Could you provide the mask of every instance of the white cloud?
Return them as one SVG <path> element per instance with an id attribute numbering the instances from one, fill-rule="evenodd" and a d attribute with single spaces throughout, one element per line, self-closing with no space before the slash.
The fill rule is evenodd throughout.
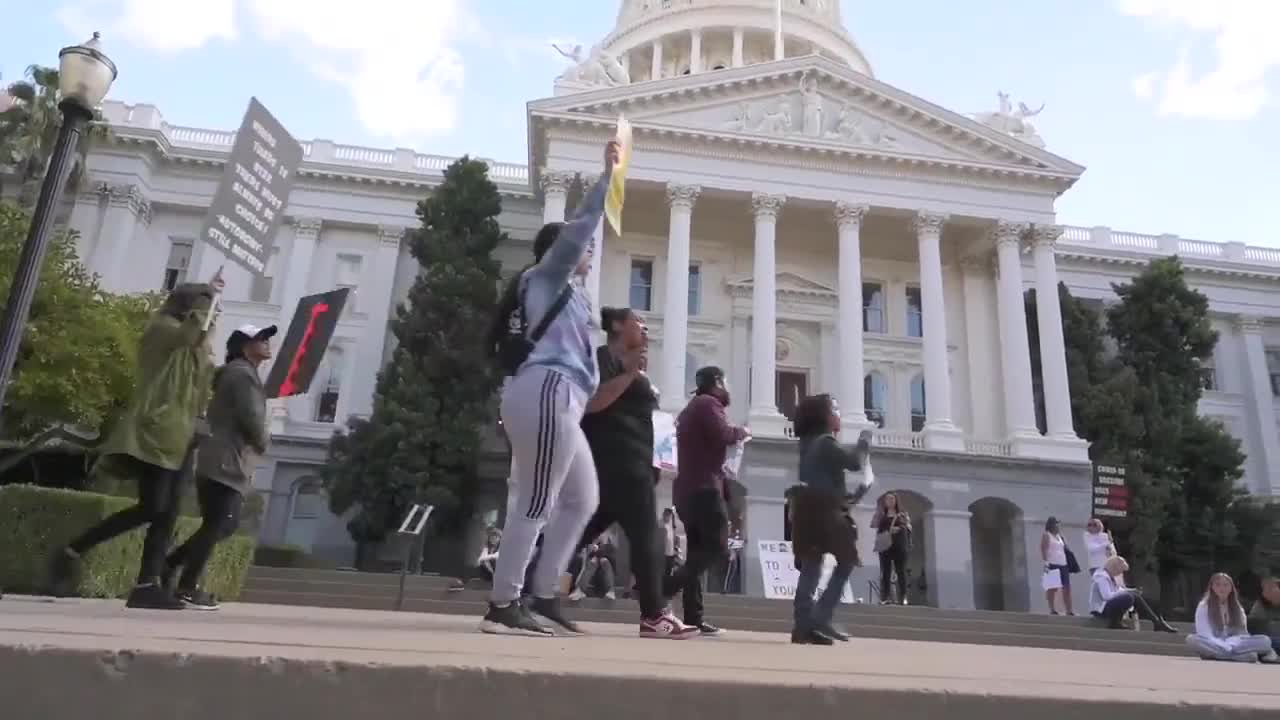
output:
<path id="1" fill-rule="evenodd" d="M 1122 13 L 1201 34 L 1210 34 L 1214 37 L 1215 67 L 1201 72 L 1194 68 L 1185 49 L 1169 71 L 1145 74 L 1134 81 L 1134 92 L 1142 99 L 1158 99 L 1158 111 L 1163 114 L 1220 119 L 1246 119 L 1258 114 L 1268 101 L 1267 74 L 1280 68 L 1280 44 L 1275 39 L 1276 28 L 1280 26 L 1280 0 L 1119 0 L 1118 5 Z"/>
<path id="2" fill-rule="evenodd" d="M 198 48 L 213 40 L 233 40 L 250 28 L 263 40 L 288 47 L 311 72 L 346 89 L 362 124 L 371 132 L 405 142 L 453 128 L 464 77 L 462 59 L 454 45 L 459 27 L 464 27 L 460 0 L 211 0 L 74 0 L 59 11 L 59 17 L 70 30 L 84 32 L 95 19 L 110 34 L 123 37 L 140 46 L 159 51 L 177 51 Z"/>

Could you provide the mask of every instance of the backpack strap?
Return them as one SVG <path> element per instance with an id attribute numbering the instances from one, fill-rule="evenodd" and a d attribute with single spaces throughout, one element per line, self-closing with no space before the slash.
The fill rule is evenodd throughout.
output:
<path id="1" fill-rule="evenodd" d="M 544 315 L 538 325 L 533 331 L 529 338 L 530 342 L 537 343 L 545 333 L 554 319 L 563 309 L 567 304 L 573 292 L 573 287 L 567 283 L 565 287 Z"/>

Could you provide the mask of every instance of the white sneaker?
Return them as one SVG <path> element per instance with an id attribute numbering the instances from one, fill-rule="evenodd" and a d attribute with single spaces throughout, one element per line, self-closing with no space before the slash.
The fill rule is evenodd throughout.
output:
<path id="1" fill-rule="evenodd" d="M 699 627 L 686 625 L 668 610 L 657 618 L 650 620 L 642 619 L 639 628 L 639 635 L 643 638 L 681 640 L 699 636 L 701 633 Z"/>
<path id="2" fill-rule="evenodd" d="M 604 598 L 611 601 L 616 600 L 616 593 L 611 590 L 605 594 Z"/>
<path id="3" fill-rule="evenodd" d="M 586 595 L 583 591 L 579 589 L 574 589 L 568 596 L 568 600 L 574 602 L 578 602 L 585 599 Z"/>

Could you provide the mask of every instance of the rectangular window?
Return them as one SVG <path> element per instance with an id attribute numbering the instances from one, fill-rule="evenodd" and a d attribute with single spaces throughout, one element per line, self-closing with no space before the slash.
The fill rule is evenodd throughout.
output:
<path id="1" fill-rule="evenodd" d="M 263 276 L 254 276 L 251 288 L 250 301 L 260 303 L 270 303 L 272 299 L 272 294 L 274 283 L 274 276 L 278 262 L 279 247 L 273 247 L 269 255 Z"/>
<path id="2" fill-rule="evenodd" d="M 871 282 L 864 282 L 862 286 L 863 300 L 863 326 L 865 332 L 876 333 L 885 333 L 885 314 L 883 286 L 879 283 Z"/>
<path id="3" fill-rule="evenodd" d="M 919 338 L 923 337 L 921 288 L 909 285 L 906 289 L 906 328 L 908 337 Z"/>
<path id="4" fill-rule="evenodd" d="M 1199 371 L 1202 390 L 1207 391 L 1216 391 L 1219 389 L 1216 376 L 1216 368 L 1211 365 L 1209 366 L 1200 368 Z"/>
<path id="5" fill-rule="evenodd" d="M 1272 394 L 1280 398 L 1280 349 L 1266 349 L 1265 354 Z"/>
<path id="6" fill-rule="evenodd" d="M 171 243 L 169 255 L 166 265 L 162 282 L 162 290 L 171 291 L 178 285 L 186 281 L 193 250 L 193 244 L 191 240 L 181 239 L 173 239 Z"/>
<path id="7" fill-rule="evenodd" d="M 336 263 L 334 284 L 336 288 L 347 288 L 351 290 L 343 311 L 343 318 L 350 317 L 352 313 L 357 311 L 358 299 L 358 291 L 363 259 L 361 255 L 347 254 L 339 254 Z"/>
<path id="8" fill-rule="evenodd" d="M 649 260 L 632 259 L 630 273 L 630 281 L 629 302 L 631 309 L 642 311 L 652 311 L 653 262 Z"/>
<path id="9" fill-rule="evenodd" d="M 699 315 L 701 311 L 701 280 L 700 267 L 696 265 L 689 266 L 688 285 L 688 316 L 693 317 Z"/>
<path id="10" fill-rule="evenodd" d="M 331 346 L 327 352 L 321 368 L 322 375 L 318 375 L 317 381 L 324 379 L 316 405 L 315 421 L 323 423 L 332 423 L 336 421 L 345 356 L 341 349 Z"/>

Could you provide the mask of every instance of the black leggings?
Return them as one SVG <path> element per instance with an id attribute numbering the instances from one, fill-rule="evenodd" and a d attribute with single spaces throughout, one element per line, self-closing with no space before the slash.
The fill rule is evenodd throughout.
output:
<path id="1" fill-rule="evenodd" d="M 623 470 L 597 460 L 600 494 L 599 504 L 583 533 L 578 546 L 579 551 L 595 541 L 600 534 L 617 523 L 625 534 L 629 544 L 630 571 L 634 577 L 641 614 L 644 619 L 652 619 L 660 615 L 665 605 L 662 596 L 663 571 L 662 548 L 659 542 L 656 492 L 647 466 L 643 472 Z M 606 590 L 612 590 L 614 567 L 612 563 L 603 581 L 610 585 Z"/>
<path id="2" fill-rule="evenodd" d="M 124 455 L 113 458 L 121 472 L 132 475 L 137 479 L 138 495 L 137 504 L 108 517 L 69 543 L 67 547 L 80 557 L 97 546 L 144 525 L 148 525 L 143 545 L 137 583 L 141 585 L 158 581 L 164 565 L 165 553 L 171 540 L 176 522 L 184 483 L 183 478 L 190 475 L 194 454 L 189 450 L 181 470 L 170 470 Z"/>
<path id="3" fill-rule="evenodd" d="M 880 572 L 880 601 L 888 601 L 893 575 L 896 571 L 897 581 L 897 601 L 901 602 L 906 598 L 907 588 L 906 566 L 907 554 L 905 547 L 894 545 L 888 550 L 879 554 Z"/>
<path id="4" fill-rule="evenodd" d="M 239 526 L 243 497 L 241 493 L 224 484 L 205 478 L 197 478 L 197 493 L 203 522 L 195 533 L 169 555 L 165 562 L 168 570 L 183 569 L 178 585 L 179 590 L 191 591 L 196 589 L 217 543 L 233 535 Z"/>

